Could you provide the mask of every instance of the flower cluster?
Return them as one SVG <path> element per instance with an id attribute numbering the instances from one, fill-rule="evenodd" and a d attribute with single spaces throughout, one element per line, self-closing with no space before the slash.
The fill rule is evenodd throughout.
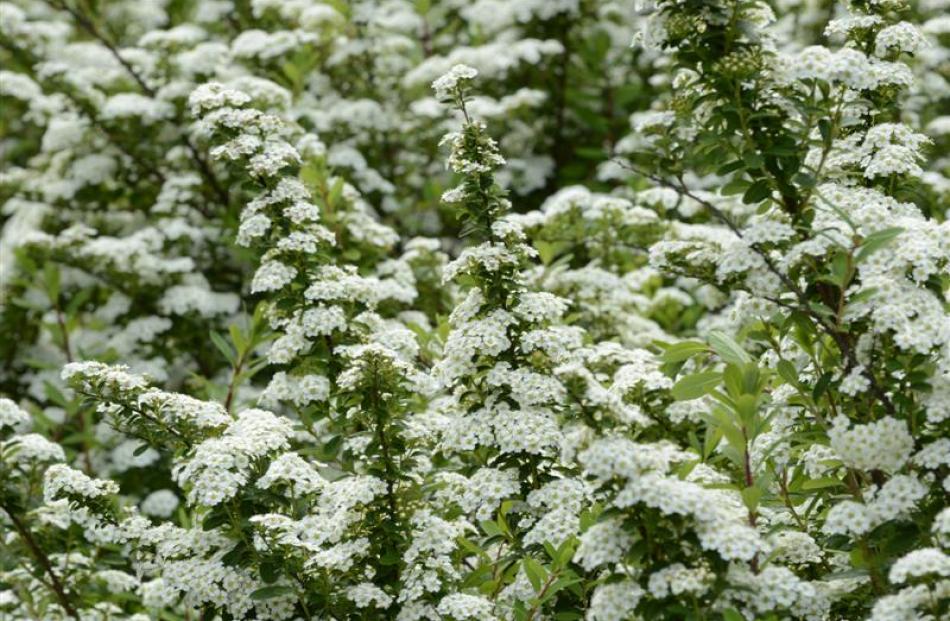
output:
<path id="1" fill-rule="evenodd" d="M 757 0 L 470 0 L 175 0 L 0 0 L 0 328 L 0 556 L 0 619 L 147 621 L 151 619 L 477 621 L 851 621 L 938 620 L 950 616 L 950 168 L 946 73 L 950 26 L 940 0 L 770 4 Z"/>

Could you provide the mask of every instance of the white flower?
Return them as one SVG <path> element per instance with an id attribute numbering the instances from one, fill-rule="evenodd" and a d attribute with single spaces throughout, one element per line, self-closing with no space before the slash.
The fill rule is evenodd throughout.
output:
<path id="1" fill-rule="evenodd" d="M 70 498 L 74 497 L 93 500 L 119 493 L 119 485 L 112 481 L 93 479 L 83 473 L 64 464 L 54 464 L 47 469 L 44 476 L 44 485 L 43 489 L 44 497 L 47 502 L 53 501 L 63 497 Z"/>
<path id="2" fill-rule="evenodd" d="M 910 457 L 915 443 L 907 428 L 906 423 L 891 417 L 886 417 L 872 423 L 849 426 L 849 422 L 844 416 L 839 416 L 833 420 L 828 433 L 832 448 L 842 461 L 852 467 L 868 470 L 878 469 L 890 472 L 898 471 Z"/>
<path id="3" fill-rule="evenodd" d="M 150 493 L 141 503 L 141 509 L 144 514 L 159 518 L 167 518 L 171 516 L 179 505 L 179 500 L 176 494 L 172 490 L 164 489 Z"/>
<path id="4" fill-rule="evenodd" d="M 493 606 L 490 601 L 482 597 L 460 593 L 444 596 L 438 606 L 438 612 L 456 621 L 491 621 L 497 618 L 492 614 Z"/>
<path id="5" fill-rule="evenodd" d="M 25 425 L 29 422 L 30 418 L 28 414 L 19 408 L 15 402 L 6 398 L 0 398 L 0 428 L 6 427 L 13 428 L 18 428 Z"/>
<path id="6" fill-rule="evenodd" d="M 598 586 L 592 595 L 589 607 L 585 618 L 589 621 L 623 621 L 628 618 L 637 605 L 644 594 L 643 589 L 636 583 L 631 580 L 626 580 Z"/>
<path id="7" fill-rule="evenodd" d="M 448 72 L 432 82 L 432 87 L 435 91 L 437 98 L 441 100 L 448 99 L 455 96 L 458 89 L 469 81 L 475 78 L 478 74 L 478 70 L 463 64 L 456 64 Z"/>
<path id="8" fill-rule="evenodd" d="M 283 287 L 294 279 L 297 274 L 296 268 L 284 264 L 278 261 L 269 261 L 262 264 L 258 269 L 254 276 L 251 286 L 251 293 L 258 293 L 277 290 Z"/>
<path id="9" fill-rule="evenodd" d="M 908 581 L 908 579 L 929 576 L 945 578 L 950 577 L 950 556 L 936 548 L 923 548 L 909 553 L 897 560 L 892 566 L 889 573 L 890 582 L 900 584 Z"/>
<path id="10" fill-rule="evenodd" d="M 357 608 L 366 608 L 370 606 L 383 609 L 388 608 L 393 600 L 392 596 L 388 595 L 381 589 L 371 583 L 362 583 L 351 587 L 347 591 L 347 595 L 350 600 L 353 601 Z"/>

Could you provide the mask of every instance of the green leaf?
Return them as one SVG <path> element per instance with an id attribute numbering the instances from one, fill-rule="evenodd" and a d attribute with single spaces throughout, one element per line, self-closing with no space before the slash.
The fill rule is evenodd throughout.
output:
<path id="1" fill-rule="evenodd" d="M 476 544 L 468 539 L 464 537 L 459 537 L 458 541 L 465 549 L 479 557 L 489 558 L 486 552 Z"/>
<path id="2" fill-rule="evenodd" d="M 44 274 L 45 282 L 49 299 L 55 303 L 58 300 L 60 292 L 60 273 L 56 264 L 52 262 L 47 262 L 44 266 Z"/>
<path id="3" fill-rule="evenodd" d="M 204 519 L 202 523 L 202 529 L 206 531 L 211 530 L 228 522 L 227 512 L 221 507 L 210 512 Z"/>
<path id="4" fill-rule="evenodd" d="M 69 407 L 69 402 L 60 390 L 55 385 L 48 381 L 43 381 L 44 393 L 48 399 L 61 407 L 65 409 Z"/>
<path id="5" fill-rule="evenodd" d="M 686 341 L 670 345 L 664 350 L 660 357 L 663 362 L 680 362 L 688 359 L 697 354 L 709 351 L 707 344 L 697 341 Z"/>
<path id="6" fill-rule="evenodd" d="M 257 589 L 250 594 L 250 598 L 253 600 L 265 600 L 274 598 L 283 595 L 294 593 L 294 589 L 292 587 L 284 585 L 270 585 Z"/>
<path id="7" fill-rule="evenodd" d="M 815 313 L 824 317 L 831 318 L 835 318 L 835 312 L 830 308 L 824 304 L 814 301 L 810 301 L 808 305 L 810 309 Z"/>
<path id="8" fill-rule="evenodd" d="M 794 386 L 799 386 L 799 381 L 798 372 L 794 365 L 789 360 L 780 360 L 777 366 L 778 375 L 783 378 L 785 381 Z"/>
<path id="9" fill-rule="evenodd" d="M 281 573 L 281 565 L 279 562 L 272 560 L 261 562 L 260 569 L 260 574 L 263 581 L 267 584 L 271 584 L 277 580 Z"/>
<path id="10" fill-rule="evenodd" d="M 325 442 L 322 447 L 323 453 L 327 458 L 331 458 L 336 455 L 343 443 L 343 437 L 339 435 L 330 436 L 330 439 Z"/>
<path id="11" fill-rule="evenodd" d="M 723 436 L 723 432 L 720 427 L 713 425 L 707 425 L 706 428 L 703 449 L 703 460 L 706 461 L 718 445 Z"/>
<path id="12" fill-rule="evenodd" d="M 833 377 L 832 372 L 826 372 L 819 378 L 814 387 L 812 393 L 812 397 L 814 401 L 818 402 L 829 385 Z"/>
<path id="13" fill-rule="evenodd" d="M 829 270 L 831 275 L 831 282 L 843 290 L 851 278 L 853 272 L 848 255 L 844 253 L 839 253 L 832 259 Z"/>
<path id="14" fill-rule="evenodd" d="M 740 367 L 734 364 L 728 364 L 723 373 L 723 381 L 730 399 L 722 402 L 732 408 L 734 404 L 732 400 L 746 392 L 743 387 L 743 376 L 741 372 Z"/>
<path id="15" fill-rule="evenodd" d="M 713 349 L 725 362 L 739 366 L 743 366 L 752 362 L 751 356 L 734 340 L 726 334 L 720 331 L 711 331 L 708 337 L 709 344 Z"/>
<path id="16" fill-rule="evenodd" d="M 743 160 L 735 160 L 731 162 L 724 165 L 717 169 L 716 174 L 722 176 L 743 168 L 744 164 Z"/>
<path id="17" fill-rule="evenodd" d="M 761 155 L 753 151 L 750 151 L 743 154 L 742 159 L 747 167 L 754 170 L 762 168 L 764 164 L 764 160 Z"/>
<path id="18" fill-rule="evenodd" d="M 823 142 L 826 147 L 830 146 L 832 139 L 832 130 L 831 123 L 826 119 L 821 119 L 818 123 L 819 130 L 822 137 Z"/>
<path id="19" fill-rule="evenodd" d="M 496 537 L 502 535 L 502 530 L 495 522 L 491 521 L 484 521 L 480 523 L 481 530 L 490 537 Z"/>
<path id="20" fill-rule="evenodd" d="M 868 258 L 870 255 L 886 246 L 900 234 L 905 230 L 899 227 L 892 227 L 875 232 L 865 237 L 856 256 L 856 261 L 860 262 Z"/>
<path id="21" fill-rule="evenodd" d="M 328 198 L 328 203 L 331 208 L 336 206 L 342 196 L 344 184 L 343 178 L 338 178 L 334 183 L 330 191 Z"/>
<path id="22" fill-rule="evenodd" d="M 744 193 L 749 186 L 749 182 L 741 178 L 737 178 L 729 182 L 720 189 L 720 193 L 725 196 L 729 196 Z"/>
<path id="23" fill-rule="evenodd" d="M 809 174 L 805 173 L 798 173 L 793 177 L 793 181 L 803 188 L 806 189 L 811 189 L 816 185 L 817 181 L 815 177 Z"/>
<path id="24" fill-rule="evenodd" d="M 301 73 L 298 67 L 294 64 L 290 62 L 285 62 L 281 67 L 282 71 L 289 81 L 292 86 L 292 90 L 295 92 L 299 92 L 302 81 Z"/>
<path id="25" fill-rule="evenodd" d="M 838 486 L 844 484 L 840 480 L 834 477 L 823 477 L 823 478 L 807 480 L 802 483 L 801 488 L 804 490 L 808 490 L 821 489 Z"/>
<path id="26" fill-rule="evenodd" d="M 228 329 L 232 341 L 237 351 L 242 353 L 245 349 L 247 344 L 243 334 L 240 328 L 237 324 L 230 324 Z"/>
<path id="27" fill-rule="evenodd" d="M 756 396 L 749 394 L 742 394 L 735 399 L 737 413 L 744 427 L 748 430 L 752 430 L 758 408 L 758 400 Z"/>
<path id="28" fill-rule="evenodd" d="M 543 566 L 535 559 L 528 557 L 523 559 L 522 563 L 525 573 L 536 593 L 540 591 L 547 576 L 547 573 Z"/>
<path id="29" fill-rule="evenodd" d="M 745 505 L 750 512 L 755 512 L 763 494 L 763 490 L 756 486 L 751 486 L 742 490 L 741 495 Z"/>
<path id="30" fill-rule="evenodd" d="M 570 538 L 563 542 L 557 551 L 557 556 L 554 560 L 559 567 L 566 567 L 573 557 L 577 546 L 577 540 Z"/>
<path id="31" fill-rule="evenodd" d="M 538 256 L 543 265 L 550 265 L 555 258 L 557 254 L 559 246 L 557 244 L 541 240 L 536 240 L 532 243 L 538 252 Z"/>
<path id="32" fill-rule="evenodd" d="M 671 391 L 674 398 L 680 401 L 696 399 L 706 394 L 721 382 L 722 376 L 721 372 L 701 372 L 681 378 L 674 386 Z"/>
<path id="33" fill-rule="evenodd" d="M 722 615 L 723 617 L 723 621 L 746 621 L 743 615 L 734 609 L 729 608 L 723 611 Z"/>
<path id="34" fill-rule="evenodd" d="M 752 204 L 760 202 L 770 197 L 771 195 L 771 188 L 768 182 L 764 179 L 760 179 L 751 185 L 745 192 L 742 199 L 744 204 Z"/>
<path id="35" fill-rule="evenodd" d="M 555 597 L 557 593 L 567 587 L 577 584 L 581 582 L 581 578 L 577 577 L 562 576 L 549 585 L 543 597 L 540 598 L 539 603 L 543 605 Z"/>
<path id="36" fill-rule="evenodd" d="M 236 359 L 234 351 L 221 334 L 215 331 L 210 331 L 210 337 L 213 343 L 224 356 L 227 361 L 233 365 Z"/>

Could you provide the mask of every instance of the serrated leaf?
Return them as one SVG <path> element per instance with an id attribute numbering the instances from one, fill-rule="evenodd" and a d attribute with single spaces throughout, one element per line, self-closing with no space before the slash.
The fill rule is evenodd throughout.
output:
<path id="1" fill-rule="evenodd" d="M 798 372 L 794 365 L 789 360 L 781 360 L 777 365 L 777 370 L 780 377 L 793 386 L 799 386 L 799 381 Z"/>
<path id="2" fill-rule="evenodd" d="M 856 262 L 861 262 L 879 250 L 885 247 L 905 230 L 899 227 L 892 227 L 875 232 L 865 237 L 856 256 Z"/>
<path id="3" fill-rule="evenodd" d="M 825 147 L 830 146 L 832 138 L 832 127 L 830 122 L 826 119 L 821 119 L 818 123 L 818 127 Z"/>
<path id="4" fill-rule="evenodd" d="M 243 334 L 240 328 L 237 324 L 230 324 L 228 328 L 231 339 L 237 350 L 239 352 L 243 351 L 247 345 Z"/>
<path id="5" fill-rule="evenodd" d="M 703 458 L 704 460 L 708 459 L 723 437 L 723 433 L 720 427 L 713 425 L 707 425 L 705 433 L 703 449 Z"/>
<path id="6" fill-rule="evenodd" d="M 749 186 L 749 182 L 740 178 L 741 179 L 734 179 L 726 184 L 720 189 L 720 193 L 724 196 L 728 196 L 740 194 L 745 192 Z"/>
<path id="7" fill-rule="evenodd" d="M 811 490 L 828 488 L 842 485 L 842 482 L 838 479 L 834 477 L 824 477 L 817 479 L 812 479 L 804 481 L 800 487 L 804 490 Z"/>
<path id="8" fill-rule="evenodd" d="M 206 516 L 202 522 L 202 529 L 206 531 L 211 530 L 227 522 L 228 520 L 228 515 L 223 509 L 219 509 L 213 511 Z"/>
<path id="9" fill-rule="evenodd" d="M 743 168 L 744 164 L 743 160 L 735 160 L 731 162 L 724 165 L 717 169 L 716 174 L 722 176 Z"/>
<path id="10" fill-rule="evenodd" d="M 663 362 L 681 362 L 697 354 L 709 351 L 708 345 L 698 341 L 686 341 L 671 345 L 665 348 L 660 358 Z"/>
<path id="11" fill-rule="evenodd" d="M 257 589 L 250 594 L 250 598 L 257 601 L 271 599 L 283 595 L 294 593 L 294 588 L 284 585 L 270 585 Z"/>
<path id="12" fill-rule="evenodd" d="M 805 189 L 810 189 L 816 186 L 817 181 L 815 177 L 809 174 L 805 173 L 798 173 L 793 177 L 793 181 L 801 187 Z"/>
<path id="13" fill-rule="evenodd" d="M 755 512 L 763 494 L 763 490 L 756 486 L 752 486 L 742 489 L 741 496 L 745 505 L 750 512 Z"/>
<path id="14" fill-rule="evenodd" d="M 751 356 L 733 339 L 726 334 L 720 331 L 711 331 L 707 339 L 710 345 L 713 349 L 725 362 L 739 366 L 743 366 L 752 362 Z"/>
<path id="15" fill-rule="evenodd" d="M 814 387 L 812 393 L 812 397 L 814 401 L 818 402 L 829 385 L 833 377 L 833 373 L 826 372 L 819 378 Z"/>
<path id="16" fill-rule="evenodd" d="M 540 591 L 547 576 L 547 572 L 541 564 L 533 558 L 528 557 L 523 560 L 522 565 L 526 575 L 536 593 Z"/>
<path id="17" fill-rule="evenodd" d="M 48 295 L 50 300 L 57 304 L 60 292 L 60 273 L 57 265 L 53 262 L 47 262 L 44 266 L 44 277 Z"/>
<path id="18" fill-rule="evenodd" d="M 227 342 L 221 334 L 215 331 L 210 331 L 210 336 L 211 340 L 216 347 L 224 356 L 227 361 L 233 365 L 235 361 L 235 354 L 231 346 Z"/>
<path id="19" fill-rule="evenodd" d="M 485 551 L 473 542 L 468 539 L 464 537 L 460 537 L 458 541 L 465 549 L 474 554 L 481 557 L 488 557 Z"/>
<path id="20" fill-rule="evenodd" d="M 713 371 L 696 373 L 685 377 L 676 382 L 671 391 L 673 397 L 677 400 L 682 401 L 695 399 L 701 397 L 710 391 L 722 381 L 722 374 L 719 372 L 714 372 Z"/>
<path id="21" fill-rule="evenodd" d="M 742 157 L 743 161 L 747 167 L 754 170 L 761 168 L 764 164 L 764 160 L 761 155 L 753 151 L 745 152 Z"/>
<path id="22" fill-rule="evenodd" d="M 760 179 L 751 185 L 745 192 L 742 199 L 744 204 L 754 204 L 763 201 L 771 196 L 771 188 L 769 184 L 766 180 Z"/>
<path id="23" fill-rule="evenodd" d="M 758 400 L 756 396 L 749 394 L 741 394 L 735 400 L 735 409 L 742 423 L 747 430 L 752 428 L 758 408 Z"/>
<path id="24" fill-rule="evenodd" d="M 69 403 L 61 391 L 55 385 L 48 381 L 44 381 L 43 384 L 45 394 L 48 399 L 64 409 L 68 407 Z"/>
<path id="25" fill-rule="evenodd" d="M 271 584 L 277 580 L 281 572 L 281 566 L 279 562 L 271 560 L 262 563 L 260 567 L 260 574 L 263 581 L 267 584 Z"/>
<path id="26" fill-rule="evenodd" d="M 344 185 L 343 178 L 338 178 L 334 183 L 329 193 L 328 202 L 331 209 L 336 206 L 342 196 Z"/>
<path id="27" fill-rule="evenodd" d="M 723 621 L 746 621 L 743 615 L 734 609 L 727 609 L 722 612 Z"/>

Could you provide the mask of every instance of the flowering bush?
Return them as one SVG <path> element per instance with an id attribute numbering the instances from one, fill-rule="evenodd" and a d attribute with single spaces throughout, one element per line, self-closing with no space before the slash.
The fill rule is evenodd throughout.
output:
<path id="1" fill-rule="evenodd" d="M 749 0 L 473 0 L 149 0 L 6 0 L 0 3 L 0 223 L 0 619 L 164 620 L 723 621 L 935 621 L 950 617 L 950 124 L 950 22 L 944 0 L 853 0 L 847 4 Z"/>

